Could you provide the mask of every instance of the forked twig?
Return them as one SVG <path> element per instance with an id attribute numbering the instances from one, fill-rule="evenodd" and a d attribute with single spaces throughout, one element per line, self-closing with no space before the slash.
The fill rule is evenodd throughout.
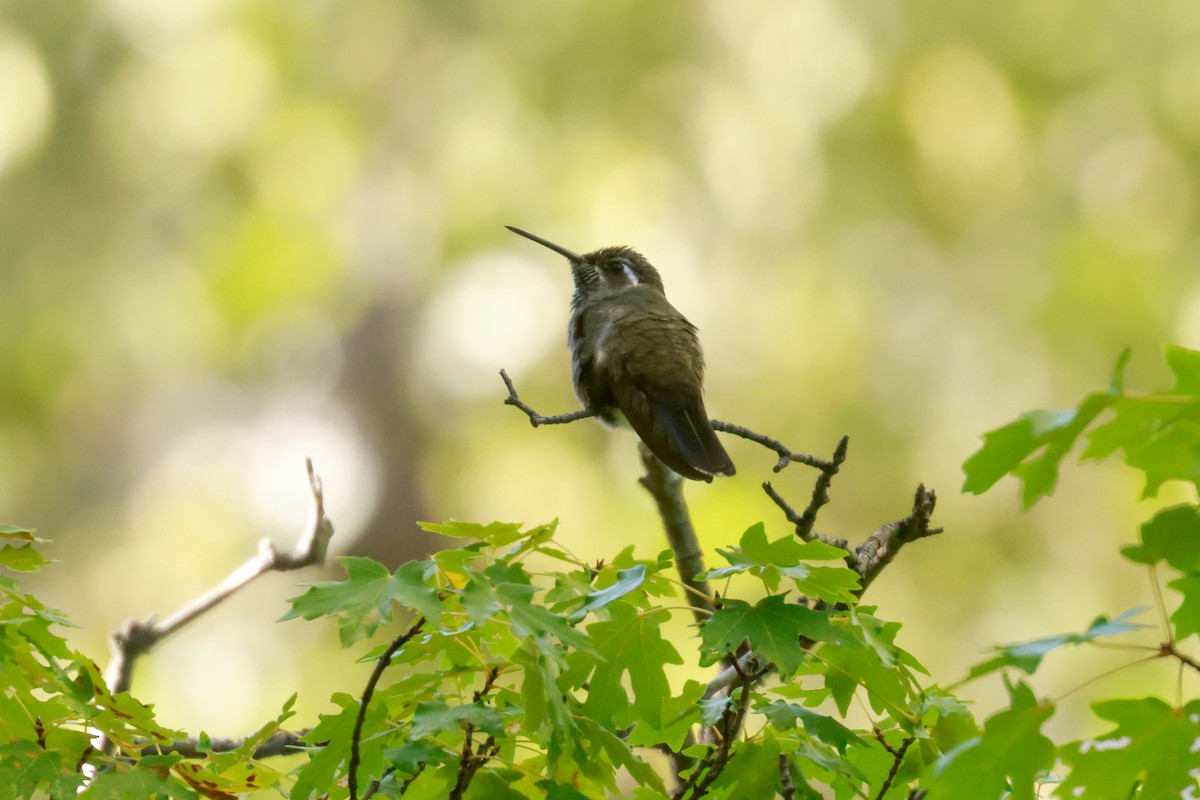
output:
<path id="1" fill-rule="evenodd" d="M 322 482 L 315 473 L 311 459 L 305 459 L 312 499 L 308 522 L 291 553 L 280 552 L 266 537 L 259 542 L 257 554 L 227 577 L 222 583 L 160 622 L 155 615 L 143 620 L 129 620 L 111 634 L 112 657 L 105 672 L 105 681 L 109 691 L 115 694 L 129 690 L 136 660 L 160 642 L 224 601 L 267 571 L 288 571 L 323 563 L 334 528 L 325 512 Z M 96 747 L 105 753 L 111 750 L 111 741 L 102 736 Z"/>
<path id="2" fill-rule="evenodd" d="M 514 406 L 526 414 L 532 426 L 536 428 L 541 425 L 563 424 L 594 417 L 596 413 L 586 409 L 558 415 L 547 416 L 539 413 L 520 399 L 511 379 L 502 368 L 500 374 L 508 390 L 509 394 L 505 400 L 505 404 Z"/>

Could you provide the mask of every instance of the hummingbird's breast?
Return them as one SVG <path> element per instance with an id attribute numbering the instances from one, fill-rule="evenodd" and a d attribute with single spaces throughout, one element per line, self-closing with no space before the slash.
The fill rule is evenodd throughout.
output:
<path id="1" fill-rule="evenodd" d="M 703 359 L 694 327 L 658 291 L 639 286 L 605 297 L 579 304 L 572 314 L 568 335 L 573 363 L 573 380 L 576 393 L 585 406 L 596 411 L 609 422 L 614 421 L 617 402 L 614 383 L 623 382 L 653 390 L 696 392 L 703 378 Z"/>

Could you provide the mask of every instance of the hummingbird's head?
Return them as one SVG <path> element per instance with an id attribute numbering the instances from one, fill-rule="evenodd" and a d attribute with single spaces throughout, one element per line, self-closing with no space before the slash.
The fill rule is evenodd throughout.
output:
<path id="1" fill-rule="evenodd" d="M 605 248 L 583 255 L 580 260 L 590 268 L 594 275 L 591 279 L 595 285 L 591 288 L 607 294 L 638 285 L 645 285 L 655 289 L 660 293 L 664 292 L 663 284 L 658 272 L 642 255 L 629 247 L 615 246 Z M 576 282 L 579 289 L 578 276 Z"/>
<path id="2" fill-rule="evenodd" d="M 581 255 L 513 226 L 506 226 L 511 231 L 534 241 L 566 257 L 571 265 L 576 291 L 576 302 L 585 297 L 593 297 L 613 294 L 633 286 L 644 285 L 663 293 L 664 289 L 662 281 L 656 269 L 639 253 L 628 247 L 622 246 L 609 247 Z"/>

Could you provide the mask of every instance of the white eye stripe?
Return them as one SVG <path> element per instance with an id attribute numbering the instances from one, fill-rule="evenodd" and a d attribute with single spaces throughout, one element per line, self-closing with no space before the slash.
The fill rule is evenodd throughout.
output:
<path id="1" fill-rule="evenodd" d="M 628 278 L 631 284 L 635 286 L 639 284 L 639 279 L 628 263 L 622 262 L 623 270 L 625 274 Z"/>

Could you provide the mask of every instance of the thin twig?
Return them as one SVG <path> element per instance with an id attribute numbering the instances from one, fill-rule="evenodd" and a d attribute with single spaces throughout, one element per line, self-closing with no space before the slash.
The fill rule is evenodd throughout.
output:
<path id="1" fill-rule="evenodd" d="M 879 737 L 884 746 L 893 757 L 893 763 L 879 791 L 876 796 L 876 800 L 883 800 L 886 794 L 891 787 L 900 767 L 905 755 L 911 744 L 915 741 L 915 737 L 906 737 L 902 742 L 898 748 L 894 749 L 887 745 L 880 734 Z"/>
<path id="2" fill-rule="evenodd" d="M 500 374 L 508 390 L 509 394 L 505 400 L 505 404 L 514 406 L 526 414 L 534 428 L 542 425 L 564 424 L 597 416 L 596 412 L 586 409 L 558 415 L 547 416 L 539 413 L 520 399 L 513 383 L 505 370 L 501 370 Z"/>
<path id="3" fill-rule="evenodd" d="M 1188 667 L 1195 671 L 1200 671 L 1200 662 L 1184 653 L 1179 650 L 1173 641 L 1168 640 L 1162 643 L 1151 658 L 1172 657 L 1180 661 L 1181 665 Z"/>
<path id="4" fill-rule="evenodd" d="M 130 689 L 136 660 L 156 645 L 228 598 L 258 577 L 269 571 L 288 571 L 323 563 L 333 531 L 332 523 L 325 514 L 322 483 L 315 473 L 311 459 L 305 459 L 312 500 L 307 524 L 291 553 L 280 553 L 266 537 L 259 542 L 257 554 L 227 577 L 221 584 L 162 621 L 153 616 L 141 621 L 129 620 L 110 636 L 112 656 L 105 673 L 105 683 L 113 695 Z M 112 742 L 102 736 L 97 746 L 102 752 L 110 752 Z"/>
<path id="5" fill-rule="evenodd" d="M 494 754 L 495 740 L 494 736 L 490 736 L 476 754 L 472 752 L 474 727 L 469 721 L 465 727 L 463 748 L 455 785 L 448 796 L 450 800 L 461 800 L 476 772 Z M 477 704 L 490 692 L 500 671 L 498 667 L 489 667 L 483 687 L 474 693 L 473 702 Z"/>
<path id="6" fill-rule="evenodd" d="M 246 744 L 246 739 L 221 737 L 208 739 L 208 747 L 201 749 L 199 738 L 192 737 L 165 743 L 146 744 L 141 750 L 141 756 L 148 756 L 162 754 L 178 754 L 188 758 L 202 758 L 215 753 L 222 753 L 237 750 Z M 253 754 L 253 759 L 258 759 L 291 754 L 306 746 L 302 739 L 308 733 L 308 729 L 297 731 L 278 730 L 258 745 Z"/>
<path id="7" fill-rule="evenodd" d="M 711 424 L 715 430 L 738 436 L 761 445 L 775 452 L 780 457 L 772 470 L 777 473 L 781 471 L 792 462 L 798 462 L 824 471 L 831 467 L 830 462 L 809 454 L 789 449 L 779 441 L 741 426 L 717 420 L 711 420 Z"/>
<path id="8" fill-rule="evenodd" d="M 702 763 L 689 777 L 687 782 L 672 796 L 680 799 L 691 789 L 690 800 L 697 800 L 705 795 L 732 758 L 731 749 L 743 722 L 749 705 L 751 687 L 757 678 L 743 673 L 741 691 L 736 709 L 725 713 L 722 720 L 721 740 L 715 749 L 711 750 Z M 703 773 L 702 779 L 695 780 Z"/>
<path id="9" fill-rule="evenodd" d="M 765 492 L 784 513 L 787 520 L 794 526 L 796 535 L 803 541 L 820 540 L 845 549 L 847 541 L 827 538 L 813 533 L 818 511 L 830 501 L 828 491 L 833 478 L 846 458 L 848 447 L 848 436 L 844 435 L 839 441 L 831 459 L 817 466 L 820 472 L 814 487 L 809 504 L 802 513 L 797 513 L 768 481 L 761 484 Z"/>
<path id="10" fill-rule="evenodd" d="M 375 688 L 384 671 L 389 665 L 394 654 L 421 631 L 426 621 L 424 617 L 419 617 L 409 629 L 395 639 L 379 657 L 364 689 L 357 714 L 350 744 L 350 758 L 348 768 L 348 784 L 350 800 L 358 800 L 358 792 L 357 773 L 360 760 L 361 736 L 367 710 Z"/>

